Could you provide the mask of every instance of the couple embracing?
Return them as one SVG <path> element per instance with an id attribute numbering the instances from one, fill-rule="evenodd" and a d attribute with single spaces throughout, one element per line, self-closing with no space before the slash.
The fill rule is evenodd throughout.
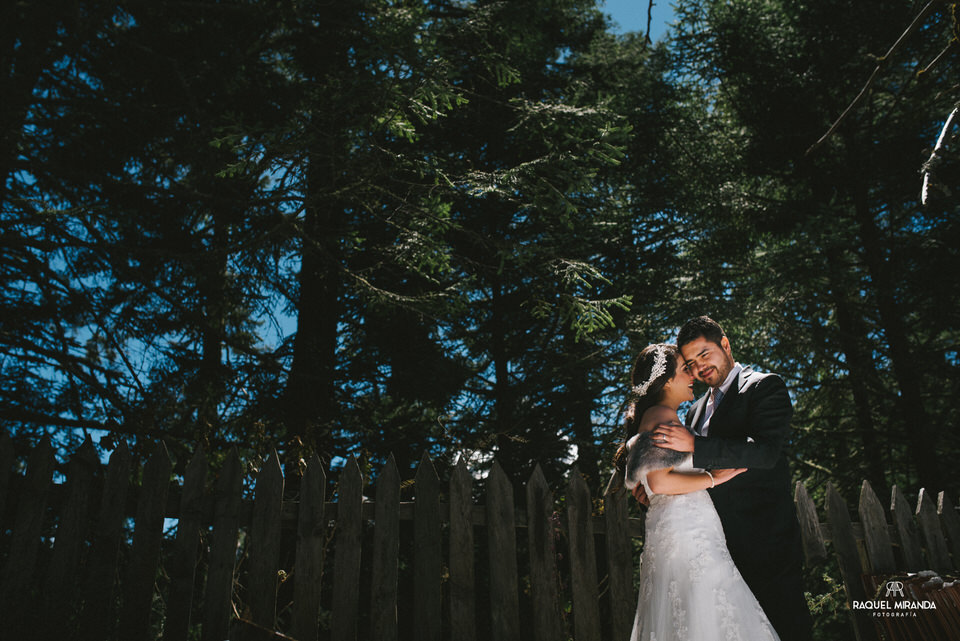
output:
<path id="1" fill-rule="evenodd" d="M 791 497 L 789 472 L 785 452 L 792 407 L 784 382 L 776 375 L 758 373 L 737 363 L 721 326 L 703 315 L 687 322 L 678 333 L 677 345 L 657 344 L 648 346 L 639 354 L 632 371 L 633 390 L 625 424 L 626 440 L 617 456 L 617 464 L 637 499 L 649 504 L 641 566 L 640 592 L 631 641 L 809 640 L 812 624 L 801 586 L 801 547 L 799 529 Z M 693 400 L 693 379 L 703 381 L 711 389 L 686 413 L 686 426 L 681 425 L 676 411 L 681 403 Z"/>

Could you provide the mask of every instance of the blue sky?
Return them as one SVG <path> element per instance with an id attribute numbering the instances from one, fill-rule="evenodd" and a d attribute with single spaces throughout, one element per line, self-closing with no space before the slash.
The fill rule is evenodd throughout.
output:
<path id="1" fill-rule="evenodd" d="M 616 31 L 620 33 L 631 31 L 646 31 L 648 0 L 607 0 L 601 4 L 602 10 L 613 18 L 619 27 Z M 673 8 L 669 0 L 655 0 L 652 16 L 651 27 L 651 35 L 653 40 L 657 40 L 666 30 L 667 26 L 673 19 Z"/>

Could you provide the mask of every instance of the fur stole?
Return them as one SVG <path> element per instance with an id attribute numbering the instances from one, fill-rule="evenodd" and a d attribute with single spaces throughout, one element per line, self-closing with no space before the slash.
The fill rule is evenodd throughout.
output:
<path id="1" fill-rule="evenodd" d="M 652 431 L 646 431 L 637 434 L 628 441 L 627 446 L 629 451 L 626 465 L 625 484 L 627 488 L 632 489 L 645 480 L 647 473 L 653 470 L 676 467 L 693 455 L 691 453 L 683 452 L 657 447 L 652 441 Z"/>

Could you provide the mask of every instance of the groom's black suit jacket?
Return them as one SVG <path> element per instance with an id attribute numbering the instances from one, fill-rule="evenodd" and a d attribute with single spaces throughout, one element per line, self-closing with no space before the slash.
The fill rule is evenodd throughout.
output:
<path id="1" fill-rule="evenodd" d="M 801 548 L 799 527 L 791 494 L 790 474 L 785 452 L 792 414 L 792 406 L 785 384 L 780 377 L 743 368 L 711 416 L 707 437 L 696 436 L 693 463 L 698 468 L 748 468 L 748 471 L 709 491 L 722 522 L 729 550 L 738 568 L 758 598 L 782 638 L 793 638 L 792 633 L 809 626 L 809 618 L 803 598 L 800 580 Z M 687 427 L 698 426 L 706 405 L 707 395 L 703 395 L 686 414 Z"/>

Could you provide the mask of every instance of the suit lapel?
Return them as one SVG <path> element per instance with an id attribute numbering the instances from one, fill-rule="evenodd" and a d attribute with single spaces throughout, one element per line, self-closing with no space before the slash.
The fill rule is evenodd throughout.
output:
<path id="1" fill-rule="evenodd" d="M 688 427 L 695 431 L 696 431 L 701 421 L 706 404 L 707 395 L 705 394 L 698 399 L 697 399 L 685 417 Z"/>
<path id="2" fill-rule="evenodd" d="M 710 432 L 712 433 L 715 428 L 723 429 L 723 421 L 726 416 L 737 403 L 738 398 L 747 385 L 752 374 L 753 370 L 744 366 L 738 374 L 737 379 L 730 387 L 713 413 L 710 420 Z"/>

